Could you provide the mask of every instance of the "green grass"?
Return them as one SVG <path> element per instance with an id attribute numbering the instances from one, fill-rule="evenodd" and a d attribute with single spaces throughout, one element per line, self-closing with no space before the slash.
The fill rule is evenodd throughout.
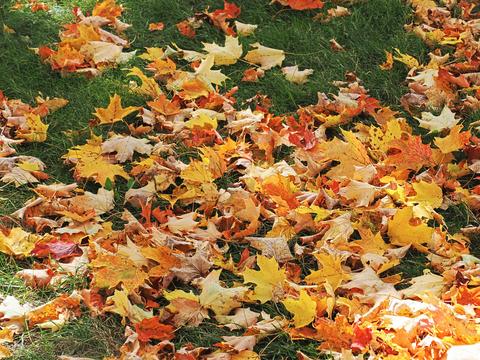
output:
<path id="1" fill-rule="evenodd" d="M 295 111 L 300 106 L 317 102 L 317 92 L 337 92 L 331 81 L 344 79 L 345 73 L 355 71 L 372 96 L 399 110 L 399 99 L 406 91 L 404 82 L 407 70 L 397 63 L 392 71 L 381 71 L 378 66 L 385 58 L 384 50 L 397 48 L 424 61 L 428 51 L 420 40 L 404 31 L 403 25 L 409 22 L 411 11 L 402 0 L 372 0 L 359 3 L 352 7 L 352 15 L 323 25 L 313 20 L 314 11 L 297 12 L 270 5 L 268 0 L 242 0 L 235 2 L 243 8 L 239 21 L 260 25 L 255 35 L 241 40 L 246 51 L 250 44 L 258 41 L 264 45 L 285 50 L 287 56 L 284 64 L 315 69 L 307 84 L 300 86 L 287 82 L 278 68 L 267 72 L 266 76 L 255 84 L 239 82 L 248 64 L 240 63 L 222 69 L 230 78 L 226 87 L 240 86 L 238 94 L 239 104 L 258 93 L 267 94 L 273 101 L 273 113 L 287 113 Z M 8 10 L 14 1 L 4 0 L 0 6 L 0 20 L 15 30 L 16 34 L 0 34 L 0 88 L 6 96 L 32 102 L 36 95 L 64 97 L 71 102 L 68 106 L 49 116 L 46 120 L 50 126 L 46 143 L 23 145 L 18 149 L 20 154 L 37 156 L 45 162 L 52 181 L 72 182 L 70 170 L 61 162 L 61 157 L 69 147 L 83 142 L 89 135 L 88 122 L 95 107 L 104 107 L 113 93 L 121 95 L 125 105 L 140 105 L 145 100 L 129 91 L 127 73 L 121 69 L 111 69 L 100 77 L 90 80 L 78 76 L 63 77 L 49 70 L 29 48 L 55 43 L 61 24 L 71 19 L 70 9 L 75 3 L 85 9 L 91 9 L 95 1 L 74 1 L 70 0 L 46 1 L 54 9 L 48 13 L 31 13 L 27 10 L 14 12 Z M 172 0 L 119 0 L 126 8 L 124 20 L 133 25 L 127 34 L 132 43 L 132 49 L 157 46 L 162 47 L 174 43 L 185 49 L 201 50 L 201 41 L 223 43 L 224 35 L 209 24 L 204 25 L 193 40 L 180 36 L 175 26 L 176 23 L 209 6 L 213 9 L 221 7 L 222 1 Z M 23 334 L 21 345 L 16 352 L 14 359 L 54 359 L 61 354 L 100 358 L 113 353 L 119 342 L 122 330 L 114 319 L 92 319 L 84 317 L 67 326 L 57 333 L 34 331 Z M 25 287 L 21 281 L 12 277 L 21 265 L 1 255 L 0 260 L 0 293 L 14 295 L 25 301 L 41 301 L 55 295 L 47 291 L 39 292 Z M 284 333 L 264 340 L 255 348 L 267 359 L 291 359 L 299 349 L 316 359 L 319 355 L 313 343 L 292 342 Z M 8 215 L 33 195 L 28 186 L 17 188 L 7 185 L 0 185 L 0 215 Z M 197 345 L 217 342 L 225 332 L 217 327 L 205 324 L 196 329 L 186 328 L 180 330 L 178 336 L 181 343 L 190 342 Z M 402 270 L 412 275 L 421 273 L 424 265 L 422 257 L 412 256 L 402 263 Z M 162 21 L 167 25 L 164 31 L 151 33 L 147 30 L 148 23 Z M 332 37 L 345 47 L 346 52 L 335 52 L 330 49 L 329 41 Z M 120 182 L 116 189 L 121 193 L 127 186 Z M 73 279 L 71 284 L 66 284 L 65 292 L 77 284 Z M 219 182 L 232 180 L 220 178 Z M 456 216 L 463 219 L 460 211 Z"/>

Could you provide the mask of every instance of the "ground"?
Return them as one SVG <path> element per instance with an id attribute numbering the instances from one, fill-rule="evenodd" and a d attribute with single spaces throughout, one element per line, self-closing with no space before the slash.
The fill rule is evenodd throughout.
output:
<path id="1" fill-rule="evenodd" d="M 279 69 L 272 69 L 259 84 L 240 84 L 239 101 L 246 100 L 259 92 L 269 95 L 273 103 L 272 113 L 292 113 L 300 106 L 316 102 L 317 92 L 335 91 L 331 81 L 342 80 L 347 72 L 352 71 L 360 78 L 370 94 L 396 110 L 402 111 L 399 100 L 406 91 L 404 81 L 408 70 L 402 66 L 396 66 L 390 71 L 383 71 L 378 67 L 385 59 L 385 49 L 398 49 L 421 60 L 426 60 L 428 50 L 421 40 L 403 29 L 411 19 L 411 9 L 401 0 L 378 0 L 362 1 L 351 7 L 352 15 L 323 24 L 312 20 L 315 11 L 292 11 L 258 0 L 242 0 L 236 2 L 242 7 L 241 21 L 260 25 L 254 37 L 243 41 L 249 44 L 259 41 L 266 46 L 286 50 L 289 64 L 315 70 L 306 85 L 299 86 L 286 81 Z M 62 97 L 70 101 L 69 105 L 48 117 L 49 137 L 45 143 L 30 144 L 23 147 L 22 154 L 37 156 L 44 161 L 53 180 L 68 183 L 72 181 L 71 171 L 59 159 L 72 146 L 83 142 L 89 135 L 88 123 L 95 107 L 105 107 L 112 93 L 120 94 L 126 106 L 137 104 L 143 99 L 129 90 L 126 72 L 122 67 L 106 71 L 103 76 L 89 80 L 81 77 L 62 77 L 40 61 L 31 48 L 55 42 L 61 25 L 71 18 L 70 9 L 75 4 L 86 10 L 91 9 L 95 1 L 45 1 L 52 7 L 50 12 L 9 11 L 14 1 L 5 0 L 1 6 L 0 21 L 14 29 L 16 34 L 0 34 L 0 88 L 10 98 L 18 98 L 31 103 L 37 94 Z M 123 19 L 133 26 L 126 32 L 134 50 L 154 46 L 161 47 L 174 43 L 185 49 L 198 49 L 203 41 L 222 41 L 223 35 L 214 27 L 203 27 L 192 41 L 180 35 L 175 27 L 176 23 L 209 6 L 216 8 L 221 6 L 221 1 L 121 0 L 126 9 Z M 13 359 L 53 359 L 62 354 L 99 358 L 113 354 L 122 341 L 120 321 L 113 317 L 99 318 L 84 317 L 71 323 L 56 333 L 34 330 L 24 333 Z M 19 299 L 39 302 L 56 296 L 53 291 L 34 291 L 24 286 L 22 281 L 12 277 L 19 268 L 28 267 L 28 262 L 16 262 L 2 255 L 0 259 L 0 294 L 14 294 Z M 284 334 L 259 343 L 256 349 L 265 359 L 292 359 L 297 349 L 316 357 L 315 345 L 301 342 L 293 342 Z M 203 345 L 218 342 L 224 333 L 216 327 L 206 323 L 198 328 L 184 328 L 177 333 L 178 343 L 190 342 Z M 0 214 L 8 215 L 33 195 L 26 187 L 16 188 L 10 185 L 1 185 L 0 190 Z M 404 259 L 397 269 L 410 276 L 421 275 L 425 261 L 423 255 L 415 254 Z M 223 70 L 228 77 L 227 87 L 238 85 L 246 64 L 239 63 Z M 460 206 L 448 218 L 452 227 L 464 225 L 468 211 Z M 159 21 L 165 22 L 165 30 L 158 32 L 148 32 L 148 23 Z M 84 279 L 73 279 L 57 291 L 80 288 Z M 333 37 L 348 51 L 335 53 L 330 47 L 329 41 Z M 119 182 L 117 190 L 121 194 L 126 185 Z M 283 313 L 285 309 L 271 308 L 272 313 Z"/>

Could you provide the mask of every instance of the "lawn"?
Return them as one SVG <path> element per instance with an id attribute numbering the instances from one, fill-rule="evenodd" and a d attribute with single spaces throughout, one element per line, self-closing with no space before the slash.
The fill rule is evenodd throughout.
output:
<path id="1" fill-rule="evenodd" d="M 412 8 L 402 0 L 367 0 L 348 5 L 352 14 L 323 23 L 314 19 L 316 14 L 325 10 L 296 11 L 261 0 L 238 0 L 241 11 L 238 21 L 259 26 L 253 35 L 239 39 L 245 49 L 257 42 L 272 48 L 285 50 L 284 66 L 298 65 L 302 69 L 307 68 L 315 70 L 305 84 L 299 85 L 286 80 L 279 67 L 268 70 L 258 82 L 242 82 L 243 72 L 250 66 L 242 61 L 220 68 L 228 78 L 223 89 L 239 86 L 236 107 L 242 109 L 248 106 L 247 100 L 258 94 L 266 94 L 272 101 L 271 113 L 293 115 L 299 107 L 316 104 L 318 92 L 338 93 L 333 81 L 343 81 L 348 72 L 355 73 L 371 96 L 405 116 L 414 127 L 414 133 L 426 134 L 401 106 L 400 99 L 408 90 L 405 82 L 409 68 L 397 62 L 390 71 L 383 70 L 378 66 L 385 62 L 385 51 L 396 49 L 417 59 L 422 63 L 427 62 L 429 49 L 420 38 L 405 30 L 404 25 L 413 21 Z M 15 1 L 4 0 L 0 6 L 0 25 L 5 24 L 16 33 L 0 33 L 0 88 L 9 99 L 20 99 L 32 105 L 37 95 L 66 98 L 70 104 L 46 117 L 49 138 L 44 142 L 23 144 L 18 147 L 18 154 L 39 157 L 46 165 L 46 171 L 50 177 L 45 183 L 60 182 L 66 184 L 73 183 L 71 166 L 64 164 L 62 158 L 72 146 L 84 144 L 91 132 L 89 125 L 96 108 L 106 108 L 113 93 L 121 96 L 123 106 L 143 106 L 148 99 L 131 90 L 129 84 L 132 79 L 126 70 L 134 66 L 144 67 L 144 61 L 135 57 L 129 63 L 107 70 L 100 76 L 90 79 L 78 75 L 62 76 L 40 60 L 32 49 L 57 42 L 60 26 L 73 20 L 72 7 L 77 5 L 86 12 L 91 11 L 96 1 L 45 0 L 51 10 L 31 12 L 28 8 L 12 11 Z M 175 24 L 207 8 L 216 9 L 223 7 L 222 1 L 152 0 L 119 0 L 125 10 L 121 20 L 132 25 L 125 34 L 131 43 L 130 50 L 138 50 L 138 55 L 147 47 L 164 47 L 175 44 L 184 49 L 200 51 L 204 42 L 224 44 L 224 33 L 209 24 L 204 24 L 193 39 L 181 35 Z M 12 359 L 56 359 L 60 354 L 98 359 L 116 355 L 124 340 L 120 316 L 112 314 L 91 317 L 84 311 L 78 320 L 73 320 L 56 332 L 33 328 L 16 336 Z M 32 257 L 15 260 L 7 255 L 0 255 L 0 294 L 14 296 L 22 302 L 41 304 L 71 290 L 87 288 L 90 279 L 73 276 L 56 288 L 37 289 L 28 286 L 13 275 L 22 268 L 32 268 L 35 261 Z M 328 357 L 328 351 L 321 353 L 318 349 L 319 341 L 292 340 L 286 332 L 281 331 L 259 340 L 253 349 L 264 359 L 294 359 L 298 350 L 313 358 Z M 188 343 L 198 346 L 211 346 L 222 341 L 222 336 L 242 334 L 217 325 L 210 319 L 197 326 L 183 326 L 176 330 L 174 343 L 178 349 Z M 1 184 L 0 189 L 0 213 L 5 219 L 35 195 L 32 191 L 33 185 Z M 429 263 L 425 254 L 413 249 L 387 275 L 402 273 L 404 280 L 421 275 Z M 468 224 L 476 224 L 472 210 L 461 203 L 439 211 L 443 216 L 452 234 Z M 122 179 L 106 186 L 115 189 L 115 209 L 108 216 L 116 231 L 123 228 L 121 214 L 125 192 L 135 184 Z M 250 305 L 253 310 L 266 312 L 273 316 L 290 317 L 283 304 L 270 302 Z M 237 262 L 245 245 L 232 244 L 229 252 Z M 191 150 L 179 144 L 176 149 L 179 158 L 189 159 Z M 149 32 L 148 24 L 161 21 L 166 25 L 162 31 Z M 223 281 L 232 284 L 239 281 L 238 274 L 224 275 Z M 329 43 L 332 38 L 344 47 L 346 51 L 334 51 Z M 86 190 L 97 191 L 98 184 L 84 182 L 79 185 Z M 238 175 L 235 179 L 222 178 L 227 187 L 238 180 Z M 371 119 L 359 117 L 355 121 L 371 124 Z M 128 207 L 136 217 L 140 210 Z M 105 137 L 111 128 L 100 130 Z M 280 160 L 283 156 L 280 150 L 275 154 Z M 339 129 L 331 128 L 333 134 Z"/>

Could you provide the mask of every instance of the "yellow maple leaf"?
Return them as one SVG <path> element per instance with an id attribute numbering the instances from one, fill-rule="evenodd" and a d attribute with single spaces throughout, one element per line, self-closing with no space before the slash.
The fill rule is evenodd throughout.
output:
<path id="1" fill-rule="evenodd" d="M 242 54 L 243 50 L 241 45 L 237 37 L 230 36 L 226 36 L 225 41 L 225 45 L 223 48 L 214 42 L 212 43 L 203 43 L 205 51 L 210 54 L 214 56 L 214 61 L 215 65 L 230 65 L 235 64 Z"/>
<path id="2" fill-rule="evenodd" d="M 443 195 L 442 190 L 436 183 L 432 182 L 433 183 L 428 183 L 424 181 L 420 181 L 412 184 L 413 187 L 416 193 L 416 195 L 408 199 L 411 201 L 421 204 L 432 206 L 433 208 L 437 208 L 441 206 L 443 202 Z"/>
<path id="3" fill-rule="evenodd" d="M 318 270 L 311 272 L 305 279 L 306 282 L 311 283 L 322 284 L 326 282 L 331 286 L 334 291 L 340 286 L 343 281 L 350 280 L 351 278 L 350 274 L 344 270 L 341 264 L 342 258 L 338 256 L 333 255 L 324 253 L 315 254 L 316 259 L 322 267 Z"/>
<path id="4" fill-rule="evenodd" d="M 221 285 L 219 278 L 222 270 L 213 270 L 201 283 L 202 292 L 198 297 L 200 304 L 205 308 L 212 310 L 217 315 L 227 315 L 232 310 L 241 306 L 241 302 L 244 298 L 248 290 L 248 287 L 236 287 L 226 288 Z"/>
<path id="5" fill-rule="evenodd" d="M 417 59 L 410 55 L 402 53 L 399 49 L 395 48 L 396 56 L 393 56 L 393 59 L 402 63 L 406 65 L 409 69 L 416 68 L 420 68 L 421 66 Z"/>
<path id="6" fill-rule="evenodd" d="M 164 52 L 163 49 L 156 47 L 146 47 L 146 53 L 144 53 L 138 56 L 140 58 L 149 61 L 161 60 L 164 56 Z"/>
<path id="7" fill-rule="evenodd" d="M 26 114 L 26 125 L 25 129 L 19 129 L 16 135 L 17 139 L 18 138 L 24 139 L 29 142 L 42 142 L 46 141 L 47 137 L 47 130 L 49 126 L 43 123 L 39 115 L 31 113 L 28 114 Z"/>
<path id="8" fill-rule="evenodd" d="M 257 43 L 250 45 L 255 48 L 254 50 L 250 50 L 243 59 L 249 62 L 260 65 L 261 69 L 266 70 L 270 69 L 276 66 L 281 66 L 285 58 L 285 54 L 283 50 L 276 49 L 267 47 Z"/>
<path id="9" fill-rule="evenodd" d="M 306 326 L 311 323 L 314 319 L 316 314 L 317 303 L 312 298 L 305 290 L 301 290 L 300 293 L 299 298 L 297 299 L 288 298 L 282 301 L 288 311 L 294 315 L 293 319 L 295 327 L 298 328 Z"/>
<path id="10" fill-rule="evenodd" d="M 28 256 L 35 246 L 35 243 L 40 239 L 37 235 L 29 233 L 18 227 L 10 230 L 9 234 L 5 235 L 1 230 L 0 233 L 0 252 L 8 255 L 21 256 Z"/>
<path id="11" fill-rule="evenodd" d="M 332 160 L 339 161 L 340 164 L 332 168 L 327 174 L 328 176 L 333 178 L 345 176 L 351 178 L 353 178 L 357 166 L 364 166 L 370 164 L 371 162 L 366 149 L 362 142 L 357 138 L 353 132 L 342 130 L 342 133 L 346 141 L 346 142 L 340 140 L 339 138 L 335 138 L 331 141 L 324 143 L 325 149 L 325 156 Z"/>
<path id="12" fill-rule="evenodd" d="M 468 131 L 461 133 L 462 125 L 456 125 L 451 128 L 449 135 L 443 138 L 437 137 L 434 140 L 435 145 L 438 147 L 443 154 L 446 154 L 462 149 L 470 140 L 471 133 Z"/>
<path id="13" fill-rule="evenodd" d="M 212 183 L 214 179 L 210 171 L 206 162 L 198 160 L 192 160 L 189 164 L 185 169 L 181 171 L 180 177 L 184 180 L 195 184 Z"/>
<path id="14" fill-rule="evenodd" d="M 401 246 L 410 245 L 414 246 L 418 251 L 425 251 L 425 247 L 422 245 L 430 242 L 435 229 L 429 227 L 422 222 L 412 225 L 412 223 L 418 220 L 413 218 L 413 207 L 404 207 L 404 208 L 397 210 L 393 218 L 388 223 L 388 234 L 390 238 L 390 243 L 392 244 Z"/>
<path id="15" fill-rule="evenodd" d="M 260 269 L 261 270 L 256 270 L 248 269 L 243 272 L 244 283 L 251 283 L 256 284 L 252 297 L 253 300 L 259 300 L 262 304 L 270 300 L 277 300 L 283 296 L 283 286 L 286 279 L 285 270 L 280 268 L 275 258 L 268 258 L 261 255 L 257 255 L 257 263 Z"/>
<path id="16" fill-rule="evenodd" d="M 141 81 L 141 85 L 134 86 L 134 90 L 140 94 L 149 96 L 154 99 L 158 97 L 163 93 L 155 79 L 147 76 L 137 67 L 133 67 L 127 75 L 130 76 L 137 76 Z"/>
<path id="17" fill-rule="evenodd" d="M 96 112 L 93 114 L 100 120 L 100 124 L 111 124 L 120 121 L 125 117 L 131 113 L 138 110 L 140 108 L 131 106 L 123 108 L 121 102 L 121 97 L 115 93 L 110 99 L 109 105 L 105 108 L 95 108 Z"/>
<path id="18" fill-rule="evenodd" d="M 146 311 L 136 305 L 133 305 L 129 300 L 127 291 L 123 290 L 115 290 L 114 295 L 110 296 L 106 301 L 107 305 L 104 309 L 104 311 L 112 312 L 122 316 L 122 323 L 126 324 L 125 323 L 125 318 L 127 318 L 134 323 L 153 317 L 153 311 Z"/>
<path id="19" fill-rule="evenodd" d="M 217 120 L 216 118 L 212 118 L 207 115 L 202 113 L 198 116 L 191 119 L 185 122 L 185 127 L 191 129 L 195 127 L 210 129 L 217 129 L 218 125 Z"/>
<path id="20" fill-rule="evenodd" d="M 102 140 L 101 136 L 96 136 L 92 133 L 92 138 L 88 140 L 86 144 L 73 147 L 63 156 L 66 162 L 71 163 L 75 165 L 74 172 L 74 178 L 81 178 L 92 179 L 104 186 L 107 180 L 114 182 L 117 175 L 125 179 L 129 179 L 129 175 L 125 171 L 121 165 L 111 163 L 110 159 L 102 154 Z"/>
<path id="21" fill-rule="evenodd" d="M 121 283 L 127 292 L 131 293 L 144 283 L 148 276 L 148 275 L 137 267 L 133 261 L 126 257 L 118 254 L 111 255 L 109 254 L 99 254 L 91 263 L 94 277 L 93 281 L 94 285 L 100 288 L 113 288 Z"/>
<path id="22" fill-rule="evenodd" d="M 332 211 L 324 208 L 319 207 L 318 205 L 313 205 L 313 204 L 309 206 L 300 206 L 294 210 L 300 214 L 314 214 L 315 216 L 314 221 L 318 222 L 324 220 L 329 217 L 332 213 Z"/>

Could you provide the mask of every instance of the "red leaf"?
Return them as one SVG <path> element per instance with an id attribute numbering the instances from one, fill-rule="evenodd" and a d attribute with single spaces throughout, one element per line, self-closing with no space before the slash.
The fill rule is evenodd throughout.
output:
<path id="1" fill-rule="evenodd" d="M 135 324 L 135 328 L 138 335 L 138 339 L 142 342 L 147 342 L 152 339 L 159 340 L 170 340 L 174 338 L 173 332 L 176 330 L 174 326 L 160 323 L 158 316 L 151 318 L 142 320 L 141 322 Z"/>
<path id="2" fill-rule="evenodd" d="M 323 8 L 324 4 L 322 1 L 318 0 L 288 0 L 288 6 L 295 10 L 302 10 L 319 9 Z"/>
<path id="3" fill-rule="evenodd" d="M 372 339 L 372 330 L 369 328 L 362 328 L 357 325 L 354 325 L 353 329 L 354 335 L 353 340 L 351 345 L 351 349 L 355 351 L 360 351 L 364 349 L 369 344 Z"/>
<path id="4" fill-rule="evenodd" d="M 57 260 L 74 256 L 79 256 L 82 254 L 82 250 L 75 243 L 58 240 L 54 240 L 49 242 L 40 242 L 36 244 L 34 249 L 32 250 L 31 254 L 38 257 L 46 257 L 50 256 Z"/>

